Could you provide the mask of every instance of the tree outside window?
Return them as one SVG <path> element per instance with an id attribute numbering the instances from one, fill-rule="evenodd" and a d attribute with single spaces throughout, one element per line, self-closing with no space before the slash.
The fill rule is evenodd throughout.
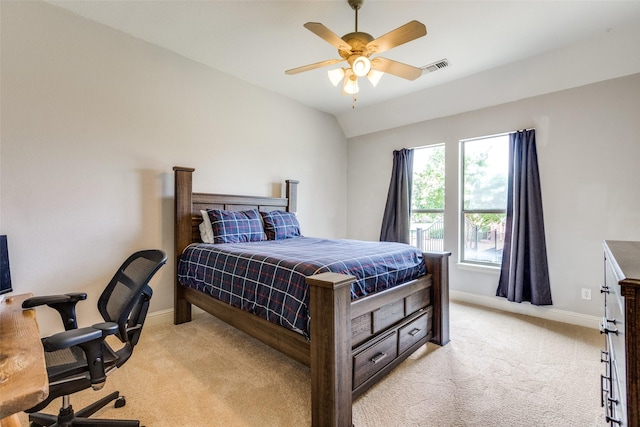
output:
<path id="1" fill-rule="evenodd" d="M 506 217 L 508 172 L 508 134 L 461 141 L 462 175 L 461 250 L 461 261 L 481 264 L 500 265 L 502 257 Z"/>

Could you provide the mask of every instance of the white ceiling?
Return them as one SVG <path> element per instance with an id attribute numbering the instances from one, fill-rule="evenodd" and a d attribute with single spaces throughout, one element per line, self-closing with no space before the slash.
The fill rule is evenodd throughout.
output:
<path id="1" fill-rule="evenodd" d="M 47 0 L 48 2 L 172 51 L 337 117 L 352 111 L 352 99 L 330 84 L 326 71 L 334 67 L 322 68 L 291 76 L 283 73 L 287 69 L 339 57 L 332 46 L 302 26 L 309 21 L 322 23 L 339 36 L 354 31 L 356 16 L 345 0 L 239 1 L 132 1 Z M 359 14 L 358 29 L 378 37 L 414 19 L 426 24 L 428 35 L 385 52 L 382 56 L 419 67 L 447 58 L 451 66 L 410 81 L 386 74 L 375 89 L 361 79 L 356 109 L 378 106 L 391 100 L 481 73 L 502 66 L 546 54 L 622 28 L 640 30 L 640 1 L 455 1 L 434 1 L 366 0 Z M 593 52 L 594 63 L 600 56 L 600 52 Z"/>

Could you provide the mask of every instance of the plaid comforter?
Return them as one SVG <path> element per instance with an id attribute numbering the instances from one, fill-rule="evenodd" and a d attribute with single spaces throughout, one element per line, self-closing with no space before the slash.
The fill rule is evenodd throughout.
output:
<path id="1" fill-rule="evenodd" d="M 422 254 L 419 250 L 409 245 L 389 242 L 368 242 L 352 240 L 332 240 L 303 237 L 281 240 L 223 244 L 193 244 L 187 247 L 181 256 L 178 268 L 178 279 L 180 284 L 209 294 L 217 299 L 309 337 L 308 287 L 305 281 L 305 277 L 324 272 L 335 272 L 353 275 L 357 279 L 350 290 L 353 299 L 383 290 L 416 278 L 426 273 L 426 269 Z"/>

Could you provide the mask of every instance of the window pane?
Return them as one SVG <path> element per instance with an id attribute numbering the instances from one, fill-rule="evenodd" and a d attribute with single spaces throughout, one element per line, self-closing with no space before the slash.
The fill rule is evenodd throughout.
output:
<path id="1" fill-rule="evenodd" d="M 501 209 L 506 209 L 507 195 L 508 151 L 508 135 L 465 141 L 463 145 L 464 155 L 464 176 L 463 181 L 464 195 L 464 210 Z"/>
<path id="2" fill-rule="evenodd" d="M 506 214 L 490 214 L 468 213 L 464 215 L 464 223 L 463 260 L 487 263 L 501 263 L 504 243 L 504 234 L 506 218 Z"/>
<path id="3" fill-rule="evenodd" d="M 443 214 L 412 214 L 411 235 L 411 245 L 418 247 L 421 251 L 442 251 L 444 246 L 444 229 Z"/>
<path id="4" fill-rule="evenodd" d="M 443 221 L 445 181 L 445 145 L 435 145 L 414 150 L 412 200 L 412 210 L 410 231 L 411 235 L 411 244 L 424 251 L 443 251 L 444 226 Z M 419 210 L 437 211 L 428 213 Z"/>
<path id="5" fill-rule="evenodd" d="M 444 209 L 445 159 L 445 149 L 444 145 L 439 145 L 414 150 L 412 201 L 412 209 Z"/>

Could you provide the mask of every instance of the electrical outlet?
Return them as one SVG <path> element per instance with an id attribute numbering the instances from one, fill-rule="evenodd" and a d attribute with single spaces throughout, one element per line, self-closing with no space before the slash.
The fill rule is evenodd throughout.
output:
<path id="1" fill-rule="evenodd" d="M 591 300 L 591 289 L 586 288 L 582 288 L 581 291 L 581 298 L 584 300 Z"/>

